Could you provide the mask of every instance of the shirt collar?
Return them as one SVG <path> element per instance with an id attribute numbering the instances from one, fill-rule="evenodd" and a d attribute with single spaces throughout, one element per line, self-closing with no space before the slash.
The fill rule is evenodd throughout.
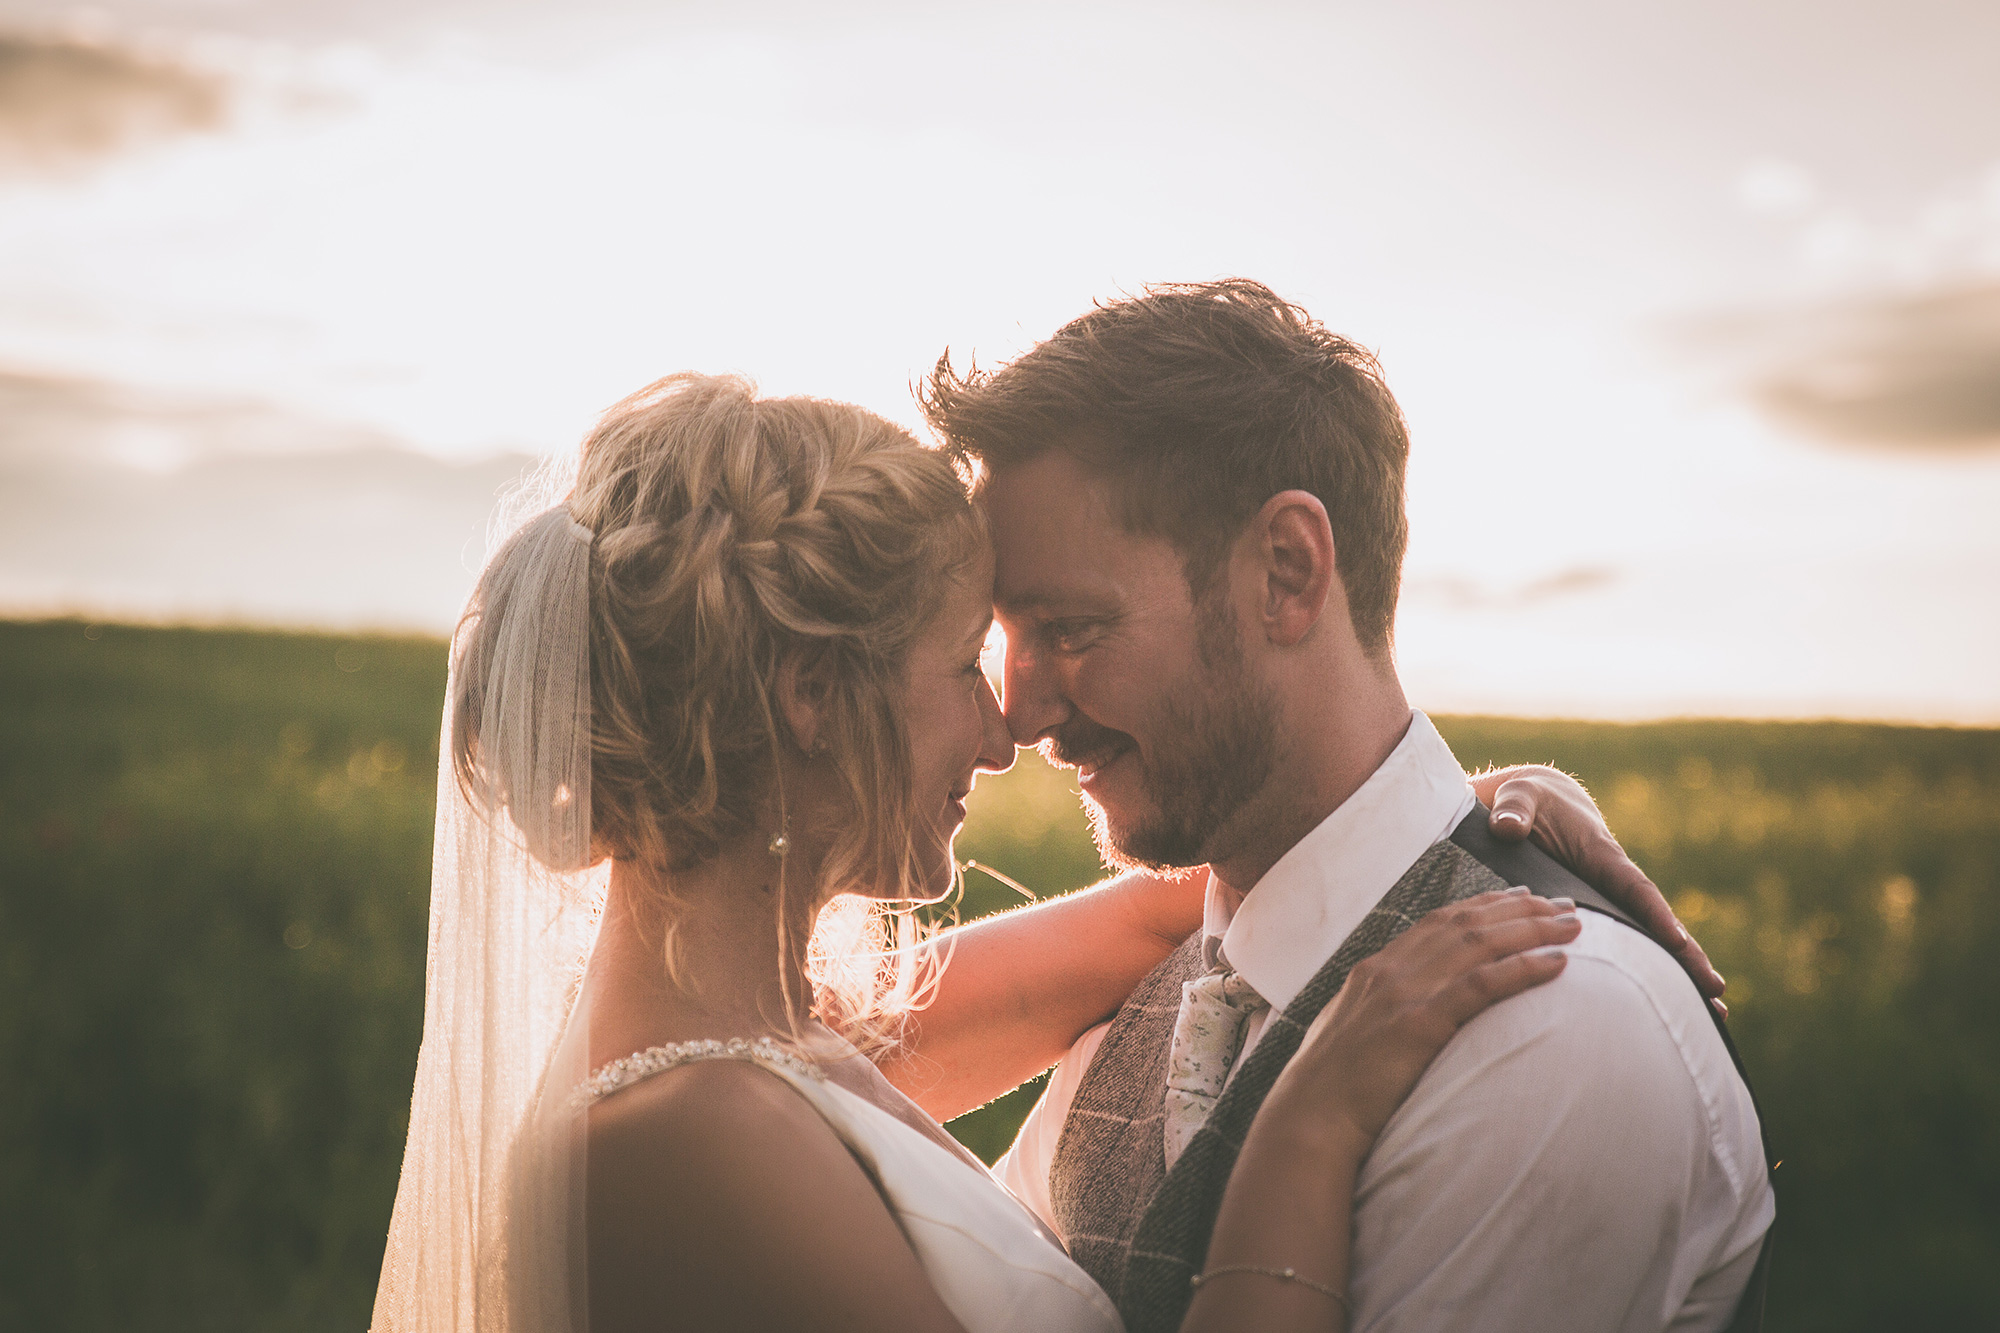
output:
<path id="1" fill-rule="evenodd" d="M 1426 715 L 1413 710 L 1406 734 L 1380 767 L 1346 800 L 1272 866 L 1232 912 L 1212 874 L 1204 901 L 1204 958 L 1235 968 L 1275 1010 L 1283 1011 L 1371 909 L 1429 847 L 1448 836 L 1476 801 L 1465 773 Z"/>

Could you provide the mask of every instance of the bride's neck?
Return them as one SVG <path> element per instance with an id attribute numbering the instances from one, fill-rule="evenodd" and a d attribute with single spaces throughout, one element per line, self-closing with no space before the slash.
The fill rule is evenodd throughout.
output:
<path id="1" fill-rule="evenodd" d="M 777 931 L 779 876 L 809 873 L 796 854 L 786 866 L 764 846 L 744 842 L 691 869 L 663 875 L 635 862 L 614 862 L 602 925 L 586 974 L 592 1065 L 653 1045 L 696 1039 L 789 1035 L 785 1001 L 786 978 L 795 997 L 810 996 L 810 985 L 798 960 L 784 958 Z M 673 970 L 667 968 L 666 937 L 673 938 Z"/>

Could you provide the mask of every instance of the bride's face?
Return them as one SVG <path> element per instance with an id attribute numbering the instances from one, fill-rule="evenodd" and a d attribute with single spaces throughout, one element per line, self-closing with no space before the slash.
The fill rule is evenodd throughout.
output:
<path id="1" fill-rule="evenodd" d="M 912 755 L 916 834 L 927 871 L 928 889 L 941 894 L 949 887 L 951 867 L 950 842 L 965 818 L 965 804 L 977 772 L 1004 772 L 1012 763 L 1016 751 L 980 659 L 992 618 L 993 567 L 990 555 L 982 557 L 953 585 L 939 614 L 911 647 L 903 706 Z"/>

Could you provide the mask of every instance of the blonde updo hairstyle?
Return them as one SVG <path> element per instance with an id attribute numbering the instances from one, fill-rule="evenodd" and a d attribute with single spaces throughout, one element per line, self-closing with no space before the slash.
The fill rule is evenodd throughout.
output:
<path id="1" fill-rule="evenodd" d="M 852 1030 L 884 1012 L 885 986 L 880 915 L 863 903 L 823 915 L 849 935 L 811 944 L 816 909 L 829 893 L 858 891 L 875 900 L 925 897 L 909 738 L 899 703 L 910 646 L 941 609 L 949 584 L 983 549 L 984 529 L 955 464 L 896 425 L 853 405 L 806 398 L 761 399 L 741 377 L 680 374 L 648 386 L 609 409 L 584 444 L 568 509 L 595 536 L 590 575 L 591 796 L 593 851 L 667 871 L 699 864 L 747 833 L 761 840 L 786 830 L 789 813 L 777 760 L 783 747 L 797 747 L 773 698 L 780 669 L 789 661 L 825 685 L 820 739 L 845 801 L 816 884 L 777 861 L 780 946 L 815 979 L 818 997 L 785 996 L 795 1025 L 814 1005 Z M 671 889 L 660 906 L 669 968 L 673 970 Z"/>

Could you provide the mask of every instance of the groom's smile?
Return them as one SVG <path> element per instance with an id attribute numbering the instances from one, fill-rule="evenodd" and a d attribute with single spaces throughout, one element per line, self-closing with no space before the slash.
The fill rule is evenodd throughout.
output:
<path id="1" fill-rule="evenodd" d="M 1268 776 L 1272 721 L 1255 682 L 1243 679 L 1232 621 L 1225 607 L 1195 604 L 1179 553 L 1166 539 L 1127 532 L 1107 486 L 1064 451 L 1055 450 L 994 475 L 983 491 L 996 549 L 996 614 L 1007 636 L 1001 704 L 1016 744 L 1040 747 L 1052 762 L 1077 769 L 1101 851 L 1114 862 L 1173 867 L 1203 863 L 1214 835 Z"/>
<path id="2" fill-rule="evenodd" d="M 1057 765 L 1077 769 L 1080 780 L 1087 790 L 1103 771 L 1137 748 L 1131 736 L 1101 726 L 1080 716 L 1048 733 L 1041 741 L 1040 747 L 1045 757 Z"/>

